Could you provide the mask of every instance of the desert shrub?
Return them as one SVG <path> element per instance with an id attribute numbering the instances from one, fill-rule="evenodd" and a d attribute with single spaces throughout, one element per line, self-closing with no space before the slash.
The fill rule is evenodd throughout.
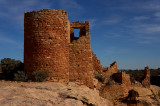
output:
<path id="1" fill-rule="evenodd" d="M 16 71 L 18 72 L 14 74 L 14 80 L 17 81 L 27 81 L 27 76 L 25 72 L 23 71 Z"/>
<path id="2" fill-rule="evenodd" d="M 35 71 L 32 73 L 33 81 L 40 82 L 41 82 L 45 81 L 48 76 L 48 73 L 47 72 L 42 70 L 37 70 L 39 71 Z"/>
<path id="3" fill-rule="evenodd" d="M 5 58 L 1 60 L 1 64 L 2 72 L 5 77 L 6 80 L 13 80 L 14 79 L 14 75 L 17 71 L 18 70 L 23 70 L 23 63 L 19 60 L 12 59 L 8 58 Z"/>

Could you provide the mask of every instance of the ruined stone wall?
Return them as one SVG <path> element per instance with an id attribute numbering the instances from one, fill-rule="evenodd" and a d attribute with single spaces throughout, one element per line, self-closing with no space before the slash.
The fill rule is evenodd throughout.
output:
<path id="1" fill-rule="evenodd" d="M 116 61 L 114 62 L 109 66 L 111 67 L 107 67 L 104 71 L 103 69 L 103 75 L 106 76 L 111 76 L 113 74 L 118 72 L 117 69 L 117 62 Z"/>
<path id="2" fill-rule="evenodd" d="M 131 84 L 130 78 L 129 74 L 127 74 L 124 72 L 122 72 L 122 84 L 127 85 L 125 86 L 130 86 Z"/>
<path id="3" fill-rule="evenodd" d="M 85 21 L 85 23 L 81 22 L 76 22 L 70 23 L 68 19 L 67 13 L 63 10 L 59 10 L 43 9 L 44 10 L 30 12 L 26 12 L 24 18 L 24 69 L 27 73 L 30 78 L 32 72 L 38 70 L 44 70 L 48 72 L 49 74 L 48 80 L 53 81 L 75 81 L 82 85 L 86 85 L 91 88 L 93 88 L 94 84 L 93 83 L 93 74 L 94 70 L 99 70 L 103 67 L 98 59 L 91 49 L 90 38 L 90 25 L 89 21 Z M 74 29 L 76 29 L 79 28 L 80 30 L 79 37 L 75 37 L 74 33 Z"/>
<path id="4" fill-rule="evenodd" d="M 150 88 L 150 72 L 149 67 L 145 67 L 144 72 L 144 77 L 142 81 L 142 85 L 148 88 Z"/>
<path id="5" fill-rule="evenodd" d="M 113 76 L 114 80 L 119 83 L 123 84 L 127 86 L 130 86 L 131 85 L 130 76 L 124 72 L 119 72 L 121 73 L 114 73 Z"/>
<path id="6" fill-rule="evenodd" d="M 93 53 L 93 50 L 92 52 L 92 57 L 93 55 L 92 59 L 95 72 L 96 71 L 102 71 L 103 68 L 101 64 L 99 59 L 97 58 L 96 54 Z"/>
<path id="7" fill-rule="evenodd" d="M 68 43 L 70 42 L 70 34 L 69 36 L 70 30 L 70 25 L 68 19 L 67 13 L 63 10 L 59 10 L 43 9 L 44 10 L 30 12 L 26 12 L 24 18 L 24 69 L 27 73 L 30 77 L 30 75 L 33 71 L 40 70 L 44 70 L 48 72 L 50 76 L 48 80 L 59 81 L 59 80 L 68 81 L 69 79 L 69 47 Z"/>
<path id="8" fill-rule="evenodd" d="M 71 33 L 70 31 L 71 36 L 70 51 L 70 66 L 69 75 L 70 81 L 77 81 L 82 84 L 86 85 L 92 88 L 93 88 L 93 71 L 94 71 L 92 59 L 92 54 L 90 42 L 90 26 L 89 21 L 85 21 L 85 23 L 79 22 L 75 22 L 71 23 L 70 27 Z M 76 28 L 80 28 L 80 33 L 79 37 L 75 37 L 74 34 L 74 29 Z"/>

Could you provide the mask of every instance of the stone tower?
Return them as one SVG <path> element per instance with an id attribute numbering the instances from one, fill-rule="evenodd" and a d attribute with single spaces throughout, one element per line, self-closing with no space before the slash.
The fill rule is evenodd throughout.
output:
<path id="1" fill-rule="evenodd" d="M 70 27 L 67 14 L 64 10 L 60 10 L 42 9 L 44 10 L 30 12 L 26 12 L 24 18 L 24 63 L 24 68 L 28 75 L 29 76 L 33 71 L 40 70 L 44 70 L 48 72 L 49 74 L 49 80 L 60 81 L 58 80 L 69 81 L 69 46 L 68 44 L 70 40 Z"/>
<path id="2" fill-rule="evenodd" d="M 32 73 L 33 72 L 37 70 L 44 70 L 48 72 L 49 74 L 48 80 L 53 81 L 64 81 L 62 82 L 75 81 L 77 82 L 81 85 L 86 85 L 91 88 L 93 88 L 93 72 L 96 70 L 101 70 L 102 67 L 99 60 L 98 59 L 91 49 L 90 38 L 90 25 L 89 21 L 85 21 L 85 23 L 81 22 L 74 22 L 70 23 L 68 19 L 67 13 L 63 10 L 58 10 L 45 9 L 38 11 L 26 12 L 24 18 L 24 69 L 27 73 L 27 74 L 30 78 Z M 80 37 L 75 37 L 74 33 L 74 29 L 80 29 L 79 36 Z"/>

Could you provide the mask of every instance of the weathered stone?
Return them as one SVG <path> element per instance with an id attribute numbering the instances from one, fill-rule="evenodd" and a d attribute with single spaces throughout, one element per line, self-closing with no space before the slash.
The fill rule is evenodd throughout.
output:
<path id="1" fill-rule="evenodd" d="M 67 13 L 63 10 L 61 10 L 41 9 L 43 10 L 30 12 L 25 12 L 24 21 L 24 69 L 27 73 L 30 78 L 32 73 L 32 72 L 38 70 L 46 70 L 49 74 L 49 78 L 47 78 L 48 80 L 53 81 L 63 81 L 67 82 L 72 81 L 76 81 L 80 83 L 78 84 L 86 85 L 89 87 L 93 88 L 94 87 L 93 80 L 93 74 L 94 70 L 97 70 L 97 68 L 101 68 L 100 62 L 94 55 L 93 51 L 91 50 L 90 39 L 90 25 L 89 21 L 85 21 L 85 23 L 81 22 L 76 22 L 70 23 L 68 19 Z M 74 32 L 75 27 L 80 29 L 80 33 L 79 37 L 75 37 Z"/>
<path id="2" fill-rule="evenodd" d="M 115 81 L 121 84 L 123 84 L 127 86 L 131 86 L 130 76 L 124 72 L 119 72 L 121 73 L 114 73 L 112 77 Z"/>
<path id="3" fill-rule="evenodd" d="M 142 83 L 142 85 L 148 88 L 150 88 L 150 72 L 149 67 L 145 67 L 144 73 L 144 77 Z"/>
<path id="4" fill-rule="evenodd" d="M 103 75 L 107 77 L 113 75 L 111 74 L 117 73 L 117 62 L 116 61 L 114 62 L 109 66 L 111 67 L 107 67 L 107 68 L 103 70 Z"/>

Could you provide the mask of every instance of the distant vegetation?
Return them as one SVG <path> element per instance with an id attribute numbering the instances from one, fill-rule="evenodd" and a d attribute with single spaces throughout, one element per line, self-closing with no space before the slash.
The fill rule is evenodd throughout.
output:
<path id="1" fill-rule="evenodd" d="M 24 70 L 24 64 L 19 60 L 17 60 L 9 58 L 5 58 L 1 60 L 0 65 L 0 79 L 6 80 L 17 81 L 28 81 L 28 78 Z M 123 71 L 125 72 L 130 75 L 130 78 L 132 82 L 135 82 L 135 80 L 137 81 L 141 81 L 143 76 L 144 76 L 144 70 L 127 70 Z M 45 71 L 38 70 L 32 73 L 32 79 L 33 77 L 32 81 L 40 82 L 42 81 L 46 81 L 44 80 L 48 77 L 48 73 Z M 155 85 L 160 86 L 160 68 L 156 69 L 150 69 L 151 73 L 151 84 Z M 99 81 L 104 82 L 106 80 L 102 75 L 98 74 L 97 75 L 96 77 Z M 124 70 L 120 70 L 122 71 Z"/>
<path id="2" fill-rule="evenodd" d="M 1 64 L 2 72 L 6 80 L 14 80 L 14 74 L 18 72 L 16 71 L 23 71 L 23 63 L 19 60 L 11 59 L 9 58 L 5 58 L 1 60 Z"/>
<path id="3" fill-rule="evenodd" d="M 17 60 L 9 58 L 5 58 L 1 60 L 0 65 L 0 79 L 3 80 L 18 81 L 28 81 L 28 78 L 24 70 L 24 64 L 19 60 Z M 46 81 L 44 80 L 48 77 L 48 73 L 47 75 L 46 71 L 37 71 L 31 74 L 33 75 L 32 77 L 33 79 L 31 80 L 40 82 L 42 81 Z"/>
<path id="4" fill-rule="evenodd" d="M 0 66 L 0 73 L 2 73 L 1 63 Z"/>

